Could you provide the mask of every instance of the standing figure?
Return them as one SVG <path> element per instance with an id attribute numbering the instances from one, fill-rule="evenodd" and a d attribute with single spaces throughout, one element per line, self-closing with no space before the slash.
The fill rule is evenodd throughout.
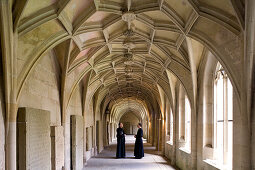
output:
<path id="1" fill-rule="evenodd" d="M 125 134 L 123 128 L 123 124 L 121 123 L 119 123 L 119 128 L 117 128 L 117 145 L 116 158 L 125 158 L 126 154 L 125 153 Z"/>
<path id="2" fill-rule="evenodd" d="M 143 135 L 142 124 L 140 123 L 139 122 L 137 126 L 138 128 L 137 135 L 133 136 L 136 138 L 135 144 L 134 155 L 136 159 L 142 159 L 140 158 L 144 157 L 143 141 L 143 137 L 142 139 Z"/>

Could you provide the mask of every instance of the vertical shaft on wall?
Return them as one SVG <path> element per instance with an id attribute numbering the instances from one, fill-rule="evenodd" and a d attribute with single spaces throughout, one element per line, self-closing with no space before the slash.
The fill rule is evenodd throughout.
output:
<path id="1" fill-rule="evenodd" d="M 11 170 L 16 170 L 16 119 L 17 113 L 16 94 L 16 81 L 17 77 L 16 72 L 16 60 L 15 55 L 16 55 L 15 51 L 17 48 L 17 33 L 13 33 L 13 24 L 12 9 L 12 5 L 10 1 L 6 0 L 0 1 L 0 6 L 1 28 L 0 30 L 1 34 L 1 45 L 2 49 L 3 67 L 4 78 L 5 98 L 5 103 L 6 103 L 5 107 L 6 119 L 5 118 L 6 124 L 6 147 L 6 169 Z"/>
<path id="2" fill-rule="evenodd" d="M 83 95 L 83 102 L 82 100 L 83 104 L 82 102 L 83 108 L 83 116 L 84 120 L 83 125 L 83 130 L 84 134 L 83 141 L 84 142 L 83 145 L 83 164 L 86 165 L 86 150 L 87 152 L 86 143 L 86 123 L 85 118 L 87 114 L 86 111 L 86 99 L 87 93 L 89 86 L 89 82 L 91 75 L 92 71 L 90 71 L 87 75 L 87 77 L 85 77 L 85 82 L 82 97 Z"/>
<path id="3" fill-rule="evenodd" d="M 68 71 L 69 61 L 71 50 L 71 46 L 72 40 L 70 39 L 66 42 L 66 49 L 65 47 L 66 52 L 64 58 L 64 62 L 62 70 L 61 81 L 61 121 L 64 128 L 64 134 L 65 138 L 64 144 L 65 152 L 64 156 L 65 155 L 64 165 L 65 169 L 68 169 L 69 163 L 68 159 L 67 161 L 68 155 L 68 146 L 67 146 L 69 142 L 67 136 L 69 130 L 70 132 L 70 128 L 68 128 L 67 123 L 66 116 L 67 116 L 66 112 L 67 104 L 66 98 L 67 100 L 67 89 L 65 88 L 66 86 L 67 73 Z"/>
<path id="4" fill-rule="evenodd" d="M 67 99 L 66 94 L 67 96 L 66 91 L 66 82 L 68 69 L 69 65 L 69 61 L 71 50 L 72 39 L 68 39 L 70 40 L 67 40 L 66 45 L 66 49 L 65 47 L 66 52 L 64 58 L 64 62 L 62 70 L 61 81 L 61 109 L 62 114 L 61 119 L 63 124 L 66 120 L 65 120 L 66 118 L 65 116 L 66 112 L 66 106 L 67 108 L 66 103 L 67 105 L 66 97 Z"/>
<path id="5" fill-rule="evenodd" d="M 194 102 L 191 102 L 192 106 L 191 121 L 192 122 L 196 122 L 196 108 L 197 104 L 196 102 L 198 98 L 197 97 L 197 71 L 195 63 L 195 57 L 196 57 L 193 50 L 195 50 L 196 49 L 192 46 L 192 42 L 190 38 L 186 38 L 187 45 L 188 47 L 189 61 L 191 69 L 193 89 L 193 99 L 190 100 Z M 196 138 L 192 137 L 191 138 L 192 161 L 192 165 L 193 169 L 196 169 L 196 149 Z M 196 136 L 197 131 L 195 123 L 192 123 L 191 126 L 191 134 L 192 136 Z"/>
<path id="6" fill-rule="evenodd" d="M 159 147 L 160 149 L 160 134 L 159 136 L 160 132 L 160 118 L 156 119 L 159 121 L 157 121 L 158 127 L 158 133 L 157 137 L 158 135 L 157 144 L 157 149 L 159 155 L 159 149 L 160 151 Z"/>
<path id="7" fill-rule="evenodd" d="M 242 117 L 243 123 L 242 133 L 243 137 L 242 139 L 246 146 L 242 149 L 244 150 L 242 155 L 240 156 L 245 160 L 242 160 L 242 164 L 245 164 L 246 167 L 250 169 L 255 166 L 250 164 L 254 163 L 251 159 L 251 157 L 255 155 L 251 155 L 251 150 L 253 146 L 251 146 L 251 142 L 252 140 L 249 136 L 253 136 L 251 130 L 252 124 L 249 122 L 252 122 L 251 117 L 252 119 L 252 99 L 253 91 L 252 87 L 253 87 L 254 68 L 255 42 L 255 8 L 255 1 L 253 0 L 246 0 L 245 15 L 245 50 L 243 66 L 243 70 L 244 76 L 243 74 L 242 88 L 242 92 L 241 101 L 242 99 L 241 107 L 242 105 L 241 111 L 243 114 L 243 119 Z M 247 152 L 244 151 L 246 150 Z"/>

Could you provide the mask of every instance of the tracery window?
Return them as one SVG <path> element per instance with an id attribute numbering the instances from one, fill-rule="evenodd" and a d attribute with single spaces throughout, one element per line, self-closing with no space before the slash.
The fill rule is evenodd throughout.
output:
<path id="1" fill-rule="evenodd" d="M 173 116 L 172 109 L 170 109 L 170 117 L 169 115 L 170 121 L 170 144 L 173 144 Z"/>
<path id="2" fill-rule="evenodd" d="M 216 69 L 214 85 L 214 146 L 216 150 L 216 158 L 219 165 L 223 165 L 223 167 L 227 167 L 227 169 L 232 169 L 232 164 L 233 130 L 233 88 L 228 76 L 223 68 L 219 63 Z"/>
<path id="3" fill-rule="evenodd" d="M 187 96 L 185 94 L 185 148 L 189 150 L 191 150 L 191 110 L 190 103 Z"/>
<path id="4" fill-rule="evenodd" d="M 179 101 L 178 105 L 179 109 L 179 117 L 178 115 L 179 123 L 179 148 L 183 151 L 187 153 L 191 153 L 191 107 L 190 102 L 188 98 L 187 94 L 185 90 L 182 86 L 180 86 L 179 97 Z"/>

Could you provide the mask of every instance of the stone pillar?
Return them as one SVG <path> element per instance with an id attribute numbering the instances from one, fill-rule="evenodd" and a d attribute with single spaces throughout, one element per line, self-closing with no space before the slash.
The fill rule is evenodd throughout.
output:
<path id="1" fill-rule="evenodd" d="M 156 150 L 159 151 L 161 150 L 161 141 L 160 143 L 161 139 L 161 136 L 162 138 L 161 133 L 161 123 L 160 114 L 161 114 L 159 110 L 158 117 L 156 117 L 156 130 L 155 135 L 156 133 L 155 137 L 156 135 Z"/>
<path id="2" fill-rule="evenodd" d="M 93 144 L 93 156 L 96 156 L 97 154 L 97 150 L 96 137 L 96 126 L 94 126 L 96 123 L 92 126 L 92 130 Z"/>
<path id="3" fill-rule="evenodd" d="M 158 121 L 155 113 L 153 121 L 153 146 L 156 146 L 157 148 L 157 144 L 158 138 L 157 136 L 158 132 Z"/>
<path id="4" fill-rule="evenodd" d="M 117 125 L 118 124 L 114 123 L 114 138 L 115 140 L 117 133 L 116 135 L 117 131 L 116 133 Z"/>
<path id="5" fill-rule="evenodd" d="M 62 170 L 62 169 L 64 165 L 64 144 L 63 127 L 61 126 L 51 126 L 51 158 L 52 170 Z"/>
<path id="6" fill-rule="evenodd" d="M 190 133 L 191 137 L 191 160 L 192 158 L 191 162 L 192 164 L 191 166 L 193 170 L 196 170 L 197 168 L 197 127 L 196 129 L 197 125 L 197 115 L 196 106 L 193 105 L 193 107 L 194 108 L 191 108 L 191 135 Z M 191 107 L 192 107 L 192 106 L 191 104 Z"/>
<path id="7" fill-rule="evenodd" d="M 163 155 L 165 154 L 165 150 L 166 136 L 166 120 L 164 116 L 164 119 L 161 120 L 161 125 L 162 123 L 161 130 L 162 128 L 161 133 L 161 148 Z"/>
<path id="8" fill-rule="evenodd" d="M 173 136 L 171 137 L 173 137 L 172 141 L 173 141 L 172 147 L 171 160 L 171 164 L 174 165 L 176 164 L 176 138 L 177 132 L 177 128 L 176 124 L 177 126 L 177 121 L 176 116 L 177 118 L 176 114 L 177 116 L 176 105 L 175 107 L 172 111 L 173 117 L 173 128 L 172 133 L 173 131 Z"/>
<path id="9" fill-rule="evenodd" d="M 182 92 L 179 97 L 180 97 L 179 106 L 178 105 L 179 109 L 179 135 L 180 139 L 184 141 L 185 139 L 185 106 L 184 108 L 185 104 L 185 100 L 184 96 L 183 91 Z"/>
<path id="10" fill-rule="evenodd" d="M 6 144 L 6 169 L 11 170 L 16 170 L 16 122 L 9 122 L 8 131 L 6 137 L 7 135 Z"/>
<path id="11" fill-rule="evenodd" d="M 111 137 L 113 136 L 112 133 L 113 132 L 112 127 L 112 123 L 109 123 L 110 129 L 110 143 L 111 143 L 113 138 Z"/>
<path id="12" fill-rule="evenodd" d="M 254 12 L 255 6 L 255 0 L 246 0 L 245 3 L 246 6 L 245 9 L 245 51 L 243 67 L 243 79 L 242 83 L 241 102 L 241 108 L 242 124 L 243 122 L 242 129 L 242 133 L 241 141 L 242 139 L 241 147 L 242 145 L 242 150 L 240 154 L 241 167 L 243 168 L 250 169 L 255 168 L 255 164 L 253 160 L 255 160 L 252 151 L 254 147 L 254 143 L 250 143 L 255 140 L 252 139 L 254 135 L 251 130 L 254 125 L 251 120 L 254 116 L 254 111 L 252 108 L 254 98 L 251 96 L 254 95 L 253 89 L 254 87 L 254 67 L 255 63 L 254 59 L 255 53 L 255 10 Z"/>
<path id="13" fill-rule="evenodd" d="M 9 114 L 9 119 L 7 120 L 6 131 L 6 153 L 5 151 L 6 157 L 5 161 L 6 165 L 6 169 L 9 170 L 16 170 L 17 165 L 16 164 L 17 160 L 16 151 L 17 150 L 16 146 L 17 138 L 16 140 L 17 130 L 16 124 L 17 110 L 17 105 L 15 104 L 8 104 L 9 109 L 6 109 L 8 116 Z"/>
<path id="14" fill-rule="evenodd" d="M 76 115 L 72 115 L 71 118 L 71 141 L 72 163 L 72 169 L 75 170 L 81 170 L 83 167 L 83 129 L 83 117 L 81 116 Z"/>
<path id="15" fill-rule="evenodd" d="M 70 168 L 70 122 L 68 119 L 68 122 L 63 122 L 64 132 L 64 170 L 69 170 Z"/>
<path id="16" fill-rule="evenodd" d="M 83 161 L 84 167 L 87 163 L 86 154 L 87 147 L 86 149 L 87 143 L 86 135 L 87 137 L 87 135 L 85 123 L 84 122 L 83 129 Z"/>
<path id="17" fill-rule="evenodd" d="M 3 68 L 5 101 L 6 103 L 5 107 L 6 113 L 6 126 L 5 130 L 6 144 L 5 160 L 6 164 L 5 168 L 9 170 L 16 170 L 16 122 L 17 110 L 16 99 L 17 75 L 17 61 L 15 56 L 17 48 L 18 41 L 17 37 L 17 32 L 14 31 L 12 7 L 12 2 L 7 0 L 0 0 L 0 15 L 1 19 L 0 26 L 0 35 L 1 43 L 2 53 L 2 60 Z"/>
<path id="18" fill-rule="evenodd" d="M 107 145 L 111 144 L 110 143 L 110 124 L 107 120 L 106 129 L 107 127 Z"/>
<path id="19" fill-rule="evenodd" d="M 99 153 L 100 147 L 100 134 L 101 136 L 100 129 L 100 122 L 98 119 L 96 122 L 96 140 L 97 152 L 96 150 L 95 154 Z"/>
<path id="20" fill-rule="evenodd" d="M 176 165 L 177 155 L 176 153 L 179 147 L 180 132 L 179 132 L 180 130 L 179 125 L 180 119 L 179 121 L 180 117 L 180 113 L 179 115 L 180 109 L 179 104 L 180 106 L 180 99 L 179 101 L 180 95 L 179 90 L 177 90 L 176 93 L 176 102 L 174 112 L 173 119 L 174 117 L 174 128 L 173 132 L 174 130 L 173 139 L 173 148 L 172 159 L 171 163 L 174 165 Z"/>
<path id="21" fill-rule="evenodd" d="M 179 147 L 184 147 L 185 145 L 185 127 L 186 129 L 185 124 L 185 93 L 183 88 L 180 84 L 179 90 L 178 107 L 178 137 L 177 141 L 178 139 L 178 147 L 177 149 L 181 148 Z"/>
<path id="22" fill-rule="evenodd" d="M 92 147 L 92 128 L 91 127 L 87 127 L 86 130 L 86 151 L 91 151 Z"/>

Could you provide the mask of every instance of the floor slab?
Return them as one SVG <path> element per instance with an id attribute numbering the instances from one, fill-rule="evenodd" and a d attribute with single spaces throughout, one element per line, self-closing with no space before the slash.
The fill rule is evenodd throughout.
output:
<path id="1" fill-rule="evenodd" d="M 134 159 L 133 153 L 134 147 L 135 138 L 133 136 L 127 135 L 126 138 L 126 158 L 122 159 L 116 159 L 115 157 L 116 153 L 116 140 L 115 140 L 99 154 L 97 156 L 90 159 L 85 167 L 86 170 L 124 170 L 122 169 L 129 170 L 162 170 L 175 170 L 175 168 L 174 167 L 170 165 L 169 161 L 158 152 L 154 149 L 156 148 L 152 146 L 144 140 L 144 143 L 145 157 L 141 159 Z"/>

